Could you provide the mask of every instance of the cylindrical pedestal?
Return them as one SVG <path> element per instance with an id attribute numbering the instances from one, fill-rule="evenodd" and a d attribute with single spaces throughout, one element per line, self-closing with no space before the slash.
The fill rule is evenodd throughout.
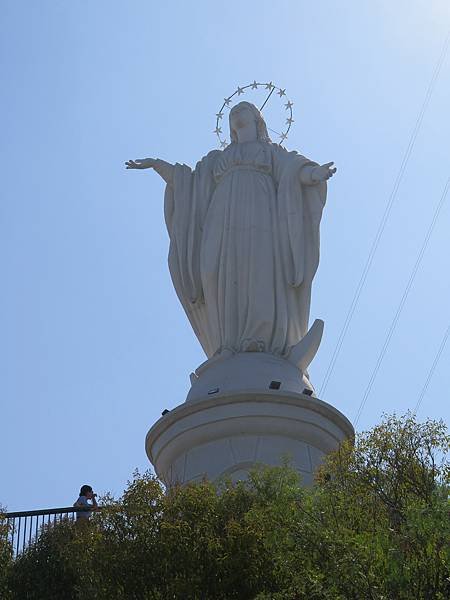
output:
<path id="1" fill-rule="evenodd" d="M 337 448 L 344 439 L 354 435 L 353 427 L 346 417 L 330 405 L 316 398 L 304 394 L 268 390 L 264 392 L 248 390 L 244 393 L 232 393 L 180 405 L 159 419 L 149 431 L 146 438 L 146 452 L 158 475 L 167 485 L 182 484 L 207 478 L 214 481 L 222 477 L 228 477 L 233 480 L 246 479 L 249 469 L 258 464 L 278 465 L 287 457 L 300 474 L 304 485 L 311 485 L 314 472 L 325 454 Z"/>

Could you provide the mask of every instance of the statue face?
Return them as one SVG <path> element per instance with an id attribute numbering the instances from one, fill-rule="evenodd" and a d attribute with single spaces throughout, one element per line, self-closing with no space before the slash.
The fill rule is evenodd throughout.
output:
<path id="1" fill-rule="evenodd" d="M 230 125 L 233 130 L 238 131 L 249 127 L 253 125 L 255 128 L 255 135 L 256 133 L 256 126 L 255 117 L 253 113 L 249 107 L 246 104 L 242 103 L 235 106 L 230 113 Z"/>

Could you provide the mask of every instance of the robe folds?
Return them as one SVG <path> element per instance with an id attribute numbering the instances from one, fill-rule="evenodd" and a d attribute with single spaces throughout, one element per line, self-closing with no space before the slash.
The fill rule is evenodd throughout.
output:
<path id="1" fill-rule="evenodd" d="M 194 170 L 184 165 L 175 164 L 172 182 L 165 187 L 165 217 L 170 239 L 169 268 L 178 297 L 208 358 L 227 350 L 234 352 L 258 351 L 283 356 L 307 333 L 312 283 L 319 261 L 319 229 L 322 212 L 326 199 L 326 183 L 307 185 L 301 183 L 300 174 L 303 166 L 315 164 L 304 157 L 270 142 L 255 141 L 231 144 L 223 151 L 215 150 L 199 161 Z"/>

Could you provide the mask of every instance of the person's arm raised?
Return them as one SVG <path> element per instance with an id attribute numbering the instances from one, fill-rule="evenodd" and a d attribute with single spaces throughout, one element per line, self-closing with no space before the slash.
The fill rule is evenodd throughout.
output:
<path id="1" fill-rule="evenodd" d="M 173 181 L 173 177 L 174 165 L 160 159 L 147 158 L 143 159 L 138 159 L 126 161 L 126 169 L 146 169 L 151 168 L 155 170 L 164 180 L 167 184 L 171 184 Z"/>

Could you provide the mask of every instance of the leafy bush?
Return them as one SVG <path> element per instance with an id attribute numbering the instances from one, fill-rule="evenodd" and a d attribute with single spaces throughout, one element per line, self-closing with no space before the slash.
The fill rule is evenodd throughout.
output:
<path id="1" fill-rule="evenodd" d="M 0 598 L 6 598 L 8 591 L 8 577 L 12 563 L 12 549 L 8 540 L 9 528 L 8 524 L 4 516 L 4 511 L 0 505 Z"/>
<path id="2" fill-rule="evenodd" d="M 136 474 L 119 500 L 103 498 L 104 507 L 86 524 L 65 523 L 45 529 L 37 542 L 15 561 L 7 576 L 11 599 L 80 599 L 86 597 L 109 600 L 134 599 L 232 600 L 361 599 L 442 599 L 450 597 L 449 562 L 449 542 L 450 536 L 448 496 L 449 470 L 445 460 L 450 441 L 443 424 L 432 421 L 420 424 L 409 414 L 403 418 L 387 417 L 381 424 L 329 456 L 317 476 L 316 485 L 310 489 L 301 488 L 297 474 L 287 466 L 254 470 L 247 482 L 223 483 L 218 487 L 208 482 L 172 489 L 166 493 L 158 480 L 149 474 Z"/>

